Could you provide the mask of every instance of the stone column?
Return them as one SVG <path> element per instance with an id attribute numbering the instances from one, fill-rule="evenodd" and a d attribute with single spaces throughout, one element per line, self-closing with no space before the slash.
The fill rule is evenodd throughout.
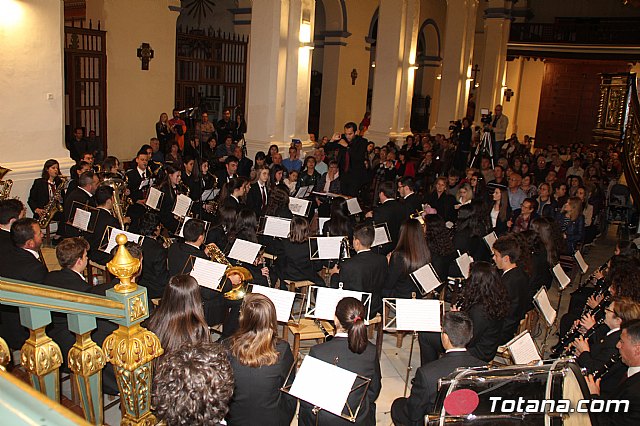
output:
<path id="1" fill-rule="evenodd" d="M 445 37 L 440 88 L 437 107 L 433 111 L 436 121 L 431 133 L 440 133 L 448 135 L 449 121 L 461 118 L 466 112 L 466 100 L 468 71 L 472 61 L 471 54 L 473 47 L 478 0 L 449 0 L 447 5 Z"/>
<path id="2" fill-rule="evenodd" d="M 494 106 L 502 103 L 503 93 L 503 84 L 505 75 L 507 46 L 510 28 L 510 22 L 511 2 L 500 0 L 491 0 L 485 9 L 484 24 L 484 38 L 485 42 L 483 59 L 480 71 L 480 84 L 476 106 L 476 121 L 480 120 L 480 108 L 488 108 L 493 111 Z"/>
<path id="3" fill-rule="evenodd" d="M 409 124 L 410 120 L 414 78 L 417 36 L 419 27 L 419 9 L 420 5 L 418 0 L 404 0 L 400 2 L 392 0 L 380 0 L 378 27 L 378 38 L 376 48 L 376 63 L 372 99 L 371 124 L 366 137 L 380 145 L 388 142 L 389 138 L 401 137 L 410 133 Z"/>
<path id="4" fill-rule="evenodd" d="M 253 3 L 251 17 L 251 39 L 249 57 L 247 108 L 248 131 L 246 136 L 248 152 L 251 158 L 257 151 L 267 151 L 270 144 L 276 144 L 286 148 L 293 138 L 307 140 L 309 89 L 311 70 L 310 45 L 302 46 L 300 32 L 304 25 L 312 36 L 314 18 L 315 0 L 265 0 Z"/>

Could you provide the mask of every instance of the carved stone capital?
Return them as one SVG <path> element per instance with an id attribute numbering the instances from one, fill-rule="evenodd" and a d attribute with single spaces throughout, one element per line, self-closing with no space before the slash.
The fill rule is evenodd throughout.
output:
<path id="1" fill-rule="evenodd" d="M 69 367 L 75 374 L 86 377 L 101 371 L 106 363 L 106 358 L 101 348 L 94 342 L 90 339 L 90 333 L 85 333 L 85 334 L 77 336 L 77 340 L 69 352 Z"/>
<path id="2" fill-rule="evenodd" d="M 21 354 L 21 365 L 30 373 L 40 377 L 44 376 L 59 368 L 62 364 L 62 354 L 58 345 L 49 337 L 45 334 L 45 326 L 34 330 L 30 330 L 30 336 L 22 347 Z"/>

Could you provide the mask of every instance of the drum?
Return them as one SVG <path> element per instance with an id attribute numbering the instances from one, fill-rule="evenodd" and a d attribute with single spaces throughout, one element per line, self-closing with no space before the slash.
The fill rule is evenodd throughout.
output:
<path id="1" fill-rule="evenodd" d="M 589 413 L 572 412 L 580 399 L 590 399 L 590 393 L 579 366 L 570 360 L 552 360 L 537 366 L 520 365 L 497 368 L 486 368 L 458 369 L 446 378 L 441 379 L 434 412 L 425 423 L 431 426 L 439 425 L 464 424 L 500 426 L 505 425 L 553 425 L 588 426 L 593 423 Z M 453 411 L 450 404 L 455 394 L 445 403 L 445 399 L 454 392 L 462 389 L 474 391 L 477 395 L 477 406 L 470 414 L 460 415 L 453 415 L 447 412 L 446 407 Z"/>

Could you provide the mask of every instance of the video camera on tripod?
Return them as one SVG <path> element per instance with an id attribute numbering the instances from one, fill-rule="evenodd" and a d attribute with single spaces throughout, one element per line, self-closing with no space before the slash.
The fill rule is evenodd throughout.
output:
<path id="1" fill-rule="evenodd" d="M 489 126 L 493 120 L 492 113 L 490 109 L 482 108 L 481 111 L 481 116 L 480 120 L 485 126 Z"/>

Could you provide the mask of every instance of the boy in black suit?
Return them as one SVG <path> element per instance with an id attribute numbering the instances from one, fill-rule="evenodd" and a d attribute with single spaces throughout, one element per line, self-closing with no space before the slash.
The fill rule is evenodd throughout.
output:
<path id="1" fill-rule="evenodd" d="M 383 285 L 386 279 L 388 268 L 388 263 L 386 257 L 371 251 L 371 245 L 374 240 L 374 227 L 370 224 L 364 224 L 359 226 L 354 230 L 353 243 L 353 247 L 357 254 L 331 269 L 331 287 L 338 288 L 339 283 L 343 283 L 344 289 L 371 293 L 370 319 L 377 314 L 382 312 L 382 302 L 381 293 Z"/>
<path id="2" fill-rule="evenodd" d="M 373 211 L 367 213 L 365 216 L 373 219 L 374 224 L 379 224 L 386 223 L 390 234 L 391 242 L 390 242 L 379 247 L 379 252 L 386 255 L 394 249 L 398 240 L 400 228 L 405 219 L 405 210 L 403 205 L 395 199 L 396 189 L 394 182 L 390 181 L 386 181 L 379 185 L 379 197 L 381 204 L 373 209 Z"/>
<path id="3" fill-rule="evenodd" d="M 63 217 L 65 222 L 61 227 L 63 237 L 77 237 L 81 235 L 81 230 L 68 224 L 73 222 L 75 211 L 80 205 L 89 205 L 96 206 L 92 199 L 99 183 L 99 178 L 93 171 L 88 171 L 81 174 L 78 180 L 78 187 L 69 192 L 64 201 L 63 212 Z"/>
<path id="4" fill-rule="evenodd" d="M 6 253 L 7 250 L 13 250 L 13 244 L 10 235 L 11 225 L 20 218 L 24 216 L 25 210 L 24 205 L 19 199 L 7 199 L 5 200 L 0 200 L 0 253 Z"/>
<path id="5" fill-rule="evenodd" d="M 112 215 L 111 211 L 113 207 L 113 188 L 108 186 L 101 186 L 96 191 L 94 195 L 94 199 L 96 203 L 98 211 L 94 229 L 92 233 L 84 233 L 85 238 L 90 245 L 89 254 L 90 260 L 104 266 L 113 257 L 109 254 L 99 250 L 100 245 L 108 227 L 120 229 L 120 225 L 117 219 Z"/>
<path id="6" fill-rule="evenodd" d="M 408 398 L 402 397 L 395 400 L 392 405 L 391 410 L 392 419 L 395 425 L 422 425 L 424 421 L 424 416 L 434 410 L 434 406 L 438 392 L 438 380 L 448 375 L 459 367 L 474 367 L 486 365 L 485 363 L 469 354 L 465 348 L 473 336 L 473 323 L 467 314 L 463 312 L 450 312 L 445 315 L 443 320 L 441 340 L 446 352 L 440 359 L 431 362 L 422 366 L 416 371 L 415 380 Z"/>
<path id="7" fill-rule="evenodd" d="M 410 177 L 403 177 L 398 182 L 398 191 L 403 200 L 404 211 L 403 221 L 409 218 L 411 214 L 422 211 L 422 198 L 415 192 L 415 181 Z"/>

